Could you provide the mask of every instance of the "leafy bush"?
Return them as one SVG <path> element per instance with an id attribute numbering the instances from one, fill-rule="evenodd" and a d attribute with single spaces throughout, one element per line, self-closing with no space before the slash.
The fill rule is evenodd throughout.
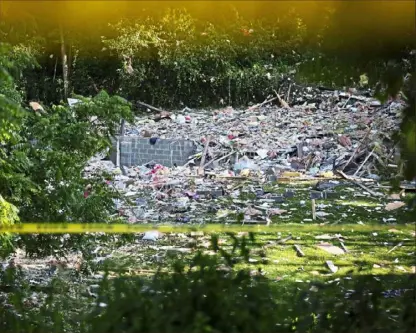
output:
<path id="1" fill-rule="evenodd" d="M 10 172 L 12 166 L 8 160 L 7 144 L 16 144 L 20 138 L 18 132 L 20 129 L 20 123 L 23 116 L 23 111 L 20 107 L 19 103 L 21 102 L 22 96 L 17 90 L 9 71 L 16 68 L 16 64 L 10 59 L 10 55 L 13 54 L 11 47 L 0 42 L 0 180 L 5 179 L 10 179 L 19 177 L 18 173 Z M 0 225 L 5 225 L 12 224 L 19 221 L 18 213 L 18 209 L 4 198 L 0 190 Z M 0 257 L 6 256 L 13 250 L 12 239 L 12 235 L 0 234 Z"/>
<path id="2" fill-rule="evenodd" d="M 247 270 L 236 273 L 225 273 L 218 270 L 218 263 L 215 259 L 199 254 L 194 259 L 192 263 L 193 269 L 186 271 L 178 262 L 175 268 L 175 272 L 170 276 L 163 273 L 157 273 L 150 283 L 139 279 L 121 278 L 111 282 L 105 281 L 108 285 L 104 288 L 99 297 L 99 302 L 105 301 L 108 305 L 103 310 L 101 304 L 97 304 L 97 310 L 101 313 L 92 321 L 92 331 L 109 332 L 236 332 L 267 332 L 272 331 L 276 320 L 276 304 L 273 298 L 268 284 L 265 278 L 252 278 Z"/>
<path id="3" fill-rule="evenodd" d="M 115 135 L 120 119 L 124 118 L 130 119 L 131 115 L 128 103 L 117 97 L 111 97 L 104 92 L 91 99 L 83 99 L 81 104 L 72 109 L 62 106 L 57 106 L 47 111 L 47 115 L 39 116 L 38 112 L 27 113 L 20 132 L 21 139 L 19 143 L 9 147 L 7 160 L 14 171 L 28 176 L 22 178 L 24 182 L 29 180 L 34 185 L 34 189 L 11 179 L 3 178 L 0 189 L 7 199 L 21 207 L 20 215 L 23 221 L 45 221 L 55 222 L 66 221 L 70 218 L 84 220 L 95 216 L 94 220 L 104 217 L 106 210 L 101 210 L 104 206 L 97 209 L 89 215 L 83 216 L 85 209 L 82 198 L 82 193 L 88 181 L 82 178 L 83 169 L 87 161 L 96 154 L 111 147 L 111 136 Z M 95 195 L 103 194 L 104 189 L 98 184 L 94 190 Z M 96 121 L 91 121 L 90 117 L 96 117 Z"/>
<path id="4" fill-rule="evenodd" d="M 48 115 L 43 117 L 32 114 L 27 117 L 22 136 L 33 144 L 24 144 L 18 148 L 11 150 L 10 158 L 14 165 L 22 168 L 25 174 L 29 175 L 31 182 L 36 185 L 36 191 L 29 192 L 27 188 L 17 186 L 13 184 L 9 185 L 13 190 L 9 200 L 20 207 L 20 216 L 22 221 L 41 222 L 106 222 L 114 212 L 114 199 L 118 198 L 119 194 L 105 184 L 108 176 L 99 174 L 90 179 L 83 179 L 83 169 L 90 158 L 106 149 L 111 149 L 111 137 L 115 135 L 121 119 L 131 119 L 130 105 L 124 100 L 116 96 L 111 97 L 103 91 L 93 98 L 81 98 L 81 102 L 72 109 L 64 106 L 57 106 L 48 111 Z M 51 252 L 54 247 L 52 243 L 45 241 L 53 239 L 58 248 L 69 250 L 68 246 L 62 247 L 60 237 L 42 236 L 22 236 L 30 253 L 49 247 Z M 83 195 L 85 189 L 88 184 L 92 185 L 91 193 L 86 199 Z M 85 239 L 83 235 L 70 236 L 71 241 Z M 42 247 L 37 246 L 42 243 Z"/>
<path id="5" fill-rule="evenodd" d="M 10 218 L 11 214 L 16 214 L 18 208 L 20 221 L 39 222 L 106 222 L 114 211 L 114 200 L 120 195 L 106 185 L 107 175 L 96 175 L 90 179 L 83 179 L 83 170 L 88 160 L 95 155 L 111 147 L 111 138 L 116 134 L 121 119 L 133 120 L 130 104 L 122 98 L 117 96 L 110 97 L 104 90 L 93 98 L 85 98 L 77 96 L 82 101 L 72 108 L 60 105 L 41 111 L 25 110 L 20 106 L 21 96 L 17 91 L 13 80 L 6 69 L 22 66 L 17 62 L 11 62 L 9 48 L 3 45 L 0 56 L 1 73 L 0 98 L 0 193 L 2 213 L 1 223 L 12 223 L 19 218 Z M 76 235 L 62 243 L 62 238 L 57 236 L 20 236 L 20 241 L 25 244 L 29 254 L 40 253 L 48 254 L 67 251 L 87 237 Z M 9 249 L 11 238 L 2 235 L 0 246 Z M 91 194 L 86 198 L 82 195 L 88 183 L 92 185 Z"/>
<path id="6" fill-rule="evenodd" d="M 0 194 L 0 226 L 6 225 L 11 225 L 19 221 L 18 213 L 18 209 L 13 205 L 4 200 Z M 3 258 L 10 254 L 14 249 L 12 241 L 12 236 L 7 234 L 0 234 L 0 258 Z"/>

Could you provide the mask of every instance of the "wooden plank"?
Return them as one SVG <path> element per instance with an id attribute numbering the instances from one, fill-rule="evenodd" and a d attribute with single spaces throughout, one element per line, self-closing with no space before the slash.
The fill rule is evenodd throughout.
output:
<path id="1" fill-rule="evenodd" d="M 343 242 L 340 242 L 340 246 L 345 253 L 348 253 L 349 252 L 347 248 L 345 246 Z"/>
<path id="2" fill-rule="evenodd" d="M 311 200 L 312 206 L 312 219 L 315 220 L 316 220 L 316 203 L 315 199 L 313 199 Z"/>
<path id="3" fill-rule="evenodd" d="M 335 266 L 332 261 L 326 261 L 326 264 L 328 268 L 329 268 L 332 273 L 336 273 L 338 271 L 338 267 Z"/>
<path id="4" fill-rule="evenodd" d="M 295 244 L 294 247 L 298 255 L 298 256 L 303 257 L 305 256 L 304 252 L 301 250 L 300 246 Z"/>
<path id="5" fill-rule="evenodd" d="M 206 156 L 211 138 L 212 137 L 208 136 L 203 153 L 201 160 L 200 165 L 198 169 L 197 174 L 201 176 L 204 175 L 204 167 Z"/>

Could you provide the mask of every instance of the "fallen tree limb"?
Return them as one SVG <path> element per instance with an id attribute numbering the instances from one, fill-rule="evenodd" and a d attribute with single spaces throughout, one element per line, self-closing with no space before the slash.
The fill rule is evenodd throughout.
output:
<path id="1" fill-rule="evenodd" d="M 275 93 L 277 97 L 275 97 L 279 100 L 279 104 L 280 103 L 282 107 L 286 108 L 290 108 L 289 104 L 284 100 L 280 97 L 280 96 L 276 91 L 275 89 L 274 91 Z"/>
<path id="2" fill-rule="evenodd" d="M 360 187 L 372 195 L 376 197 L 378 197 L 382 196 L 382 195 L 373 191 L 364 185 L 358 182 L 347 175 L 343 172 L 339 170 L 337 172 L 345 179 Z"/>
<path id="3" fill-rule="evenodd" d="M 204 169 L 212 163 L 214 162 L 218 162 L 234 154 L 235 153 L 233 150 L 232 152 L 216 160 L 212 160 L 208 162 L 204 165 L 203 166 Z"/>
<path id="4" fill-rule="evenodd" d="M 358 174 L 358 173 L 366 163 L 371 156 L 372 156 L 374 152 L 376 147 L 375 146 L 372 150 L 364 160 L 357 170 L 355 172 L 353 175 L 354 176 Z"/>
<path id="5" fill-rule="evenodd" d="M 139 101 L 137 101 L 137 105 L 138 104 L 142 106 L 146 107 L 154 111 L 161 112 L 166 112 L 166 111 L 155 107 L 143 102 Z"/>
<path id="6" fill-rule="evenodd" d="M 343 171 L 351 162 L 357 153 L 360 148 L 361 148 L 371 131 L 371 127 L 370 127 L 364 136 L 360 143 L 354 151 L 347 163 L 342 167 L 341 171 Z"/>
<path id="7" fill-rule="evenodd" d="M 204 165 L 210 141 L 211 141 L 211 137 L 209 136 L 208 136 L 203 153 L 201 160 L 200 165 L 197 172 L 199 176 L 204 174 Z"/>
<path id="8" fill-rule="evenodd" d="M 251 111 L 257 108 L 261 107 L 266 104 L 271 102 L 279 98 L 279 95 L 278 97 L 270 98 L 272 99 L 267 99 L 261 103 L 255 105 L 250 107 L 250 108 L 247 109 L 247 111 Z"/>

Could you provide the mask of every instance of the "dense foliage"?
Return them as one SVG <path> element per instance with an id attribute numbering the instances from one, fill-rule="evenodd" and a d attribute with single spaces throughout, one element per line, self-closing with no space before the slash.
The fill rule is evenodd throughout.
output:
<path id="1" fill-rule="evenodd" d="M 354 6 L 343 5 L 336 11 L 329 5 L 321 5 L 321 18 L 312 24 L 305 14 L 295 9 L 275 12 L 264 17 L 246 18 L 236 11 L 229 10 L 220 14 L 222 18 L 202 19 L 185 9 L 175 8 L 160 12 L 156 15 L 143 13 L 137 19 L 125 18 L 107 25 L 102 23 L 86 34 L 77 30 L 67 22 L 67 28 L 63 27 L 61 39 L 58 26 L 33 23 L 36 35 L 27 32 L 24 36 L 9 27 L 3 29 L 7 38 L 30 44 L 33 53 L 35 49 L 40 67 L 25 71 L 24 80 L 20 80 L 19 84 L 30 99 L 39 99 L 47 103 L 59 103 L 64 97 L 63 56 L 61 46 L 65 46 L 68 71 L 69 92 L 86 96 L 94 95 L 103 90 L 125 97 L 134 104 L 139 100 L 156 106 L 169 107 L 203 107 L 224 104 L 236 106 L 261 101 L 278 90 L 282 80 L 287 74 L 295 75 L 298 80 L 312 84 L 320 84 L 330 87 L 348 87 L 360 85 L 360 75 L 366 73 L 368 78 L 367 88 L 374 87 L 382 78 L 387 69 L 387 60 L 400 60 L 408 55 L 409 48 L 414 47 L 409 36 L 402 36 L 400 44 L 375 33 L 372 39 L 367 31 L 361 38 L 346 28 L 349 24 L 344 17 L 346 12 L 357 17 L 357 21 L 365 21 L 365 11 L 358 16 L 354 11 Z M 345 44 L 341 42 L 345 36 Z"/>
<path id="2" fill-rule="evenodd" d="M 7 52 L 2 56 L 2 93 L 0 97 L 1 120 L 3 125 L 1 131 L 0 164 L 0 191 L 4 216 L 11 216 L 18 208 L 20 221 L 41 222 L 64 222 L 73 221 L 98 222 L 109 221 L 109 217 L 114 211 L 113 200 L 119 195 L 105 184 L 111 175 L 96 175 L 95 179 L 83 179 L 83 170 L 88 160 L 97 154 L 107 150 L 112 146 L 111 139 L 116 133 L 121 119 L 131 119 L 132 115 L 129 103 L 121 97 L 108 95 L 104 90 L 91 99 L 78 96 L 80 102 L 71 107 L 64 105 L 53 106 L 49 108 L 40 106 L 24 108 L 21 95 L 17 90 L 12 78 L 7 69 L 17 65 Z M 30 253 L 42 252 L 43 248 L 53 252 L 54 246 L 50 242 L 61 245 L 58 237 L 44 236 L 22 237 Z M 89 198 L 84 198 L 83 194 L 87 184 L 94 184 Z M 2 218 L 1 223 L 10 223 L 14 220 Z M 66 244 L 70 245 L 72 239 L 81 239 L 81 236 L 74 236 Z M 64 250 L 69 250 L 65 245 Z"/>
<path id="3" fill-rule="evenodd" d="M 8 71 L 14 68 L 14 64 L 6 56 L 10 51 L 10 47 L 0 43 L 0 179 L 5 179 L 18 178 L 20 175 L 10 171 L 11 166 L 7 159 L 7 151 L 5 148 L 6 143 L 12 144 L 16 144 L 19 139 L 18 131 L 20 128 L 20 122 L 23 112 L 20 107 L 21 97 Z M 12 224 L 19 220 L 17 208 L 3 197 L 4 194 L 2 190 L 0 193 L 0 224 Z M 4 255 L 12 250 L 11 241 L 11 236 L 2 234 L 0 237 L 0 255 Z M 0 184 L 4 184 L 2 180 Z"/>

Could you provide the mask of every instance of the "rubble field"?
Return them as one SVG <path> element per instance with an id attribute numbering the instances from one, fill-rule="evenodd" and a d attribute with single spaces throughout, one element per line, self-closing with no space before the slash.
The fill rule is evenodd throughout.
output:
<path id="1" fill-rule="evenodd" d="M 397 209 L 405 211 L 403 199 L 416 188 L 416 182 L 401 182 L 401 192 L 389 193 L 390 187 L 389 180 L 400 175 L 399 151 L 391 136 L 398 128 L 404 103 L 400 99 L 391 100 L 384 104 L 372 98 L 357 94 L 307 88 L 301 97 L 294 99 L 291 106 L 280 97 L 275 97 L 243 110 L 236 110 L 231 107 L 214 110 L 191 110 L 187 108 L 176 112 L 159 111 L 137 117 L 135 123 L 123 125 L 123 137 L 133 136 L 147 138 L 151 144 L 161 139 L 193 140 L 198 150 L 185 164 L 168 167 L 155 161 L 129 167 L 98 158 L 91 161 L 85 169 L 85 177 L 104 170 L 115 178 L 107 183 L 121 193 L 123 199 L 116 202 L 115 216 L 121 216 L 129 223 L 189 223 L 194 224 L 217 223 L 308 223 L 316 221 L 332 223 L 345 223 L 355 218 L 354 209 L 362 211 L 360 220 L 385 223 L 398 221 L 392 212 Z M 367 208 L 348 203 L 350 197 L 373 201 Z"/>

